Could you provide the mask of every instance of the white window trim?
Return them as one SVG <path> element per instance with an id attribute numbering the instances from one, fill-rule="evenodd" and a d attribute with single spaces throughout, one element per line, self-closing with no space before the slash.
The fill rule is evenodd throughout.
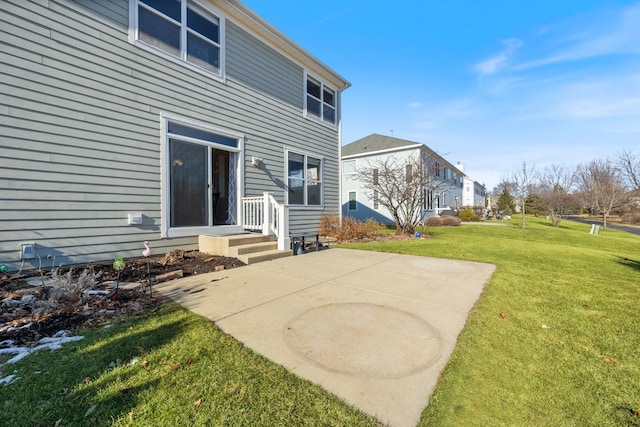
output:
<path id="1" fill-rule="evenodd" d="M 241 200 L 244 189 L 244 134 L 187 118 L 169 113 L 160 113 L 161 143 L 160 151 L 161 167 L 161 225 L 160 229 L 162 238 L 193 236 L 210 233 L 215 229 L 223 226 L 185 227 L 170 227 L 170 187 L 169 142 L 168 123 L 173 122 L 186 126 L 198 128 L 239 140 L 237 148 L 196 139 L 180 135 L 180 140 L 187 142 L 192 142 L 238 154 L 238 160 L 236 166 L 236 211 L 240 216 L 241 208 Z M 209 177 L 209 188 L 211 185 L 211 177 Z"/>
<path id="2" fill-rule="evenodd" d="M 171 54 L 163 50 L 144 42 L 138 38 L 138 0 L 129 0 L 129 20 L 128 39 L 130 43 L 142 49 L 175 63 L 190 69 L 208 77 L 213 78 L 224 83 L 226 79 L 226 31 L 225 16 L 211 6 L 200 1 L 194 0 L 192 2 L 218 18 L 219 22 L 220 40 L 220 75 L 196 65 L 186 60 Z M 183 4 L 189 0 L 180 0 Z M 182 32 L 186 31 L 185 27 L 180 29 Z"/>
<path id="3" fill-rule="evenodd" d="M 343 160 L 342 163 L 342 171 L 343 175 L 348 176 L 355 175 L 357 172 L 357 160 L 353 159 L 349 159 L 347 160 Z M 350 163 L 348 162 L 353 162 L 353 171 L 351 172 L 346 172 L 344 171 L 345 165 L 346 163 Z"/>
<path id="4" fill-rule="evenodd" d="M 322 79 L 306 70 L 304 70 L 303 89 L 304 102 L 303 113 L 304 117 L 314 122 L 319 123 L 332 129 L 337 129 L 340 118 L 340 113 L 339 109 L 340 103 L 340 92 L 334 87 L 326 82 Z M 321 96 L 325 86 L 335 92 L 335 122 L 333 123 L 325 121 L 323 116 L 324 114 L 323 109 L 324 103 L 321 99 L 321 111 L 322 117 L 317 117 L 316 115 L 308 113 L 307 102 L 307 82 L 308 76 L 321 83 Z"/>
<path id="5" fill-rule="evenodd" d="M 324 199 L 325 187 L 325 160 L 324 156 L 304 151 L 285 147 L 284 158 L 285 167 L 284 168 L 284 180 L 285 184 L 284 195 L 285 204 L 291 209 L 296 210 L 324 210 L 325 198 Z M 289 154 L 290 153 L 301 155 L 305 157 L 305 175 L 306 173 L 306 158 L 309 157 L 315 158 L 320 160 L 321 183 L 322 187 L 321 192 L 321 205 L 295 204 L 289 204 L 288 190 L 289 186 L 289 160 L 288 162 Z M 306 177 L 305 179 L 305 200 L 306 196 Z"/>

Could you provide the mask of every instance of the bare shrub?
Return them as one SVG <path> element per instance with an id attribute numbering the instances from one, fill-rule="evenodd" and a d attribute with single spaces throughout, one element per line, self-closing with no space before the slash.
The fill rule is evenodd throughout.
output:
<path id="1" fill-rule="evenodd" d="M 632 224 L 640 224 L 640 212 L 628 212 L 623 215 L 621 219 L 623 223 Z"/>
<path id="2" fill-rule="evenodd" d="M 368 219 L 363 222 L 351 217 L 343 217 L 341 225 L 338 216 L 324 216 L 321 221 L 319 232 L 321 235 L 335 238 L 339 241 L 344 241 L 368 239 L 372 239 L 381 234 L 384 226 L 372 219 Z"/>
<path id="3" fill-rule="evenodd" d="M 320 224 L 319 231 L 318 231 L 320 235 L 325 236 L 334 237 L 341 227 L 340 223 L 340 219 L 338 215 L 326 215 L 321 218 Z"/>
<path id="4" fill-rule="evenodd" d="M 94 288 L 100 275 L 86 269 L 81 274 L 77 279 L 74 279 L 74 273 L 72 268 L 65 274 L 60 274 L 58 269 L 52 270 L 52 282 L 48 291 L 48 298 L 52 301 L 64 299 L 65 300 L 75 300 L 81 298 L 83 290 L 89 290 Z"/>
<path id="5" fill-rule="evenodd" d="M 440 217 L 435 216 L 433 217 L 429 217 L 425 222 L 425 226 L 429 227 L 431 226 L 433 227 L 438 226 L 442 226 L 442 218 Z"/>
<path id="6" fill-rule="evenodd" d="M 443 216 L 441 217 L 442 221 L 442 225 L 445 226 L 460 226 L 461 224 L 461 219 L 457 217 L 453 216 Z"/>

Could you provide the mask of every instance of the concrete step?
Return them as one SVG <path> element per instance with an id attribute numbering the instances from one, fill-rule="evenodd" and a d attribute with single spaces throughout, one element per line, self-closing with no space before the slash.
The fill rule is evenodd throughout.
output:
<path id="1" fill-rule="evenodd" d="M 245 234 L 222 236 L 200 235 L 198 240 L 199 244 L 199 251 L 207 254 L 223 256 L 236 256 L 229 253 L 229 249 L 233 247 L 274 241 L 274 237 L 251 233 L 245 233 Z"/>
<path id="2" fill-rule="evenodd" d="M 228 252 L 228 256 L 237 257 L 240 255 L 259 252 L 268 251 L 277 249 L 277 243 L 274 239 L 273 241 L 245 244 L 234 246 L 229 247 Z"/>
<path id="3" fill-rule="evenodd" d="M 276 249 L 273 250 L 251 253 L 239 255 L 236 257 L 247 265 L 265 261 L 291 256 L 293 255 L 293 250 L 287 250 L 281 251 Z"/>
<path id="4" fill-rule="evenodd" d="M 221 238 L 227 239 L 229 243 L 229 247 L 258 243 L 275 241 L 275 237 L 270 235 L 265 235 L 254 233 L 249 234 L 241 234 L 239 235 L 225 236 Z"/>

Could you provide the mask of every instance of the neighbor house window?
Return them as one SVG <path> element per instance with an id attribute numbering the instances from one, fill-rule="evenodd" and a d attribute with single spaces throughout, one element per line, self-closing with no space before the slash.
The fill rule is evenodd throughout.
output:
<path id="1" fill-rule="evenodd" d="M 346 175 L 351 175 L 356 173 L 356 160 L 346 160 L 344 161 L 343 162 L 343 174 Z"/>
<path id="2" fill-rule="evenodd" d="M 291 205 L 314 206 L 322 206 L 322 159 L 304 154 L 296 153 L 288 151 L 287 154 L 287 174 L 288 180 L 287 203 Z"/>
<path id="3" fill-rule="evenodd" d="M 379 208 L 379 194 L 377 190 L 374 190 L 373 195 L 373 208 L 376 210 L 380 209 Z"/>
<path id="4" fill-rule="evenodd" d="M 336 119 L 337 92 L 333 89 L 329 87 L 319 80 L 307 75 L 306 78 L 306 86 L 305 109 L 307 117 L 315 118 L 324 123 L 335 125 Z"/>
<path id="5" fill-rule="evenodd" d="M 372 176 L 373 181 L 373 185 L 378 185 L 379 183 L 379 170 L 378 168 L 374 168 L 373 171 L 373 178 Z"/>
<path id="6" fill-rule="evenodd" d="M 222 19 L 195 1 L 185 0 L 129 0 L 132 9 L 131 20 L 133 39 L 140 45 L 162 53 L 202 70 L 222 77 L 223 48 L 222 25 Z"/>
<path id="7" fill-rule="evenodd" d="M 350 211 L 354 211 L 357 209 L 356 192 L 349 192 L 349 201 L 348 208 Z"/>

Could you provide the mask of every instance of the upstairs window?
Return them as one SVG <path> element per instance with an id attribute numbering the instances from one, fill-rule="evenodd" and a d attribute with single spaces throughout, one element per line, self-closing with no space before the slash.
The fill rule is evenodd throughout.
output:
<path id="1" fill-rule="evenodd" d="M 131 0 L 132 8 L 135 12 L 132 19 L 136 42 L 143 46 L 162 52 L 196 67 L 218 76 L 222 76 L 222 43 L 221 18 L 192 1 L 186 0 Z"/>
<path id="2" fill-rule="evenodd" d="M 335 125 L 336 121 L 336 108 L 337 100 L 336 91 L 330 88 L 322 82 L 307 75 L 306 78 L 306 89 L 305 108 L 307 117 L 311 117 L 331 125 Z"/>
<path id="3" fill-rule="evenodd" d="M 343 162 L 343 174 L 346 175 L 352 175 L 356 173 L 356 160 L 346 160 L 344 161 Z"/>

